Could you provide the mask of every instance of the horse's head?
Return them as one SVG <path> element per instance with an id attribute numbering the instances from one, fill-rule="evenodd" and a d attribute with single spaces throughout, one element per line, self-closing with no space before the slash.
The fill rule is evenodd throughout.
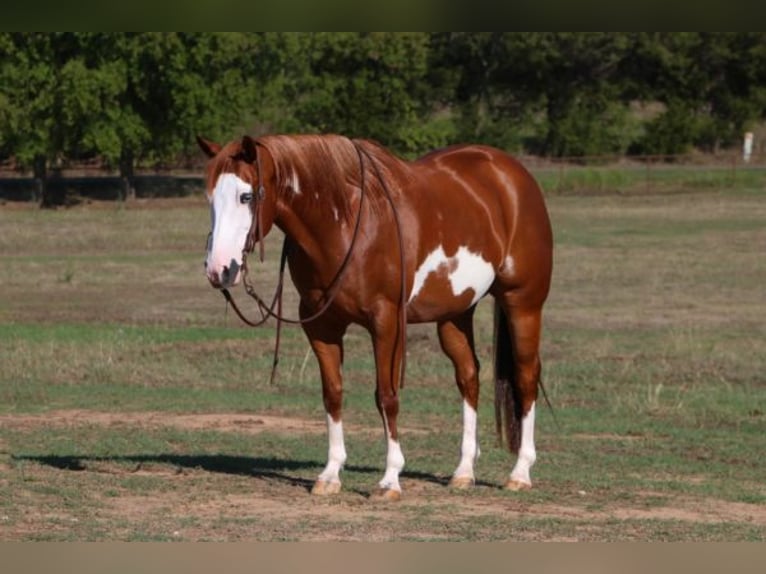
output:
<path id="1" fill-rule="evenodd" d="M 258 154 L 264 151 L 252 138 L 245 136 L 240 140 L 236 140 L 222 146 L 198 136 L 197 141 L 203 151 L 210 159 L 207 166 L 206 191 L 211 208 L 211 232 L 208 240 L 205 270 L 210 283 L 217 288 L 225 288 L 238 284 L 243 262 L 243 253 L 253 249 L 259 235 L 265 237 L 273 223 L 276 200 L 273 185 L 269 186 L 267 174 L 260 171 L 264 162 L 258 161 Z M 254 220 L 257 211 L 262 229 L 258 230 L 259 222 Z M 259 182 L 265 186 L 259 196 Z M 271 186 L 271 193 L 265 188 Z"/>

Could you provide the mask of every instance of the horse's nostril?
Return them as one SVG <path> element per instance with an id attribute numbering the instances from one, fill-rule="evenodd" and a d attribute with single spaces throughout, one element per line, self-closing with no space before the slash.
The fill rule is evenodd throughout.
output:
<path id="1" fill-rule="evenodd" d="M 223 282 L 227 282 L 229 278 L 230 274 L 230 272 L 229 267 L 224 266 L 223 268 L 221 277 Z"/>

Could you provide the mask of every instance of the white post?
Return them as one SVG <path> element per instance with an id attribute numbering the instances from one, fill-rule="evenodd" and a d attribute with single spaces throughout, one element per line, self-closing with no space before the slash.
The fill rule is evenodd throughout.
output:
<path id="1" fill-rule="evenodd" d="M 745 163 L 748 163 L 750 159 L 752 154 L 753 140 L 753 132 L 747 132 L 744 134 L 743 155 L 743 159 Z"/>

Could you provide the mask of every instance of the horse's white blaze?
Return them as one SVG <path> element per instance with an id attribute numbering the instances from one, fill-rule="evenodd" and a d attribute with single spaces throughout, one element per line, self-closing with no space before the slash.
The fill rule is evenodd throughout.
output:
<path id="1" fill-rule="evenodd" d="M 461 446 L 461 460 L 453 476 L 457 478 L 469 478 L 474 479 L 474 465 L 480 454 L 478 443 L 477 411 L 469 405 L 467 401 L 463 401 L 463 434 Z"/>
<path id="2" fill-rule="evenodd" d="M 471 252 L 467 247 L 461 246 L 453 256 L 447 256 L 441 244 L 425 258 L 416 271 L 412 290 L 408 299 L 408 303 L 413 301 L 422 290 L 429 275 L 433 273 L 444 275 L 449 280 L 452 291 L 455 296 L 459 296 L 470 288 L 473 292 L 472 305 L 485 295 L 495 278 L 494 267 L 479 254 Z"/>
<path id="3" fill-rule="evenodd" d="M 393 439 L 390 435 L 387 421 L 384 416 L 384 423 L 387 440 L 387 448 L 386 469 L 383 477 L 379 483 L 379 488 L 393 490 L 401 492 L 401 487 L 399 483 L 399 475 L 405 464 L 405 460 L 400 446 L 399 441 Z"/>
<path id="4" fill-rule="evenodd" d="M 517 481 L 531 486 L 530 469 L 536 459 L 536 452 L 534 442 L 535 405 L 534 401 L 529 411 L 522 419 L 521 428 L 521 443 L 516 463 L 510 475 L 511 480 Z"/>
<path id="5" fill-rule="evenodd" d="M 328 461 L 325 468 L 318 478 L 319 480 L 327 482 L 340 482 L 339 473 L 342 468 L 347 456 L 344 441 L 342 421 L 334 421 L 331 416 L 327 413 L 327 423 L 329 444 L 328 453 Z"/>
<path id="6" fill-rule="evenodd" d="M 252 222 L 252 215 L 249 205 L 240 201 L 242 193 L 252 193 L 252 186 L 234 174 L 224 173 L 218 179 L 210 199 L 211 207 L 212 232 L 209 244 L 205 267 L 209 278 L 216 278 L 225 287 L 236 284 L 239 277 L 239 268 L 242 263 L 242 254 Z M 225 278 L 224 268 L 235 274 Z"/>

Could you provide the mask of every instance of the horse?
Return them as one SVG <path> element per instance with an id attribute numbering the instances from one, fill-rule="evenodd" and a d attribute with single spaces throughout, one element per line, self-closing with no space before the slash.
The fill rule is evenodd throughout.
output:
<path id="1" fill-rule="evenodd" d="M 397 424 L 408 323 L 436 322 L 441 349 L 452 362 L 462 402 L 462 436 L 459 462 L 448 485 L 463 490 L 475 485 L 474 465 L 480 453 L 478 438 L 479 363 L 474 346 L 473 317 L 477 302 L 488 293 L 494 297 L 495 428 L 516 460 L 503 487 L 515 491 L 531 488 L 530 470 L 536 459 L 534 427 L 541 372 L 540 346 L 543 308 L 551 283 L 553 251 L 552 229 L 541 188 L 518 160 L 498 149 L 481 145 L 458 145 L 433 151 L 411 162 L 397 156 L 374 141 L 329 134 L 246 136 L 223 145 L 198 136 L 196 141 L 207 156 L 206 192 L 211 208 L 211 226 L 204 269 L 212 287 L 226 292 L 246 277 L 246 258 L 259 243 L 263 261 L 263 239 L 275 225 L 286 235 L 283 258 L 299 296 L 299 321 L 319 365 L 329 445 L 326 465 L 310 488 L 313 495 L 332 495 L 341 491 L 340 472 L 347 458 L 342 420 L 342 373 L 344 334 L 351 323 L 361 325 L 371 337 L 376 369 L 375 402 L 382 421 L 386 447 L 385 471 L 372 495 L 395 501 L 401 497 L 400 475 L 405 463 Z M 262 303 L 269 315 L 279 315 Z"/>

